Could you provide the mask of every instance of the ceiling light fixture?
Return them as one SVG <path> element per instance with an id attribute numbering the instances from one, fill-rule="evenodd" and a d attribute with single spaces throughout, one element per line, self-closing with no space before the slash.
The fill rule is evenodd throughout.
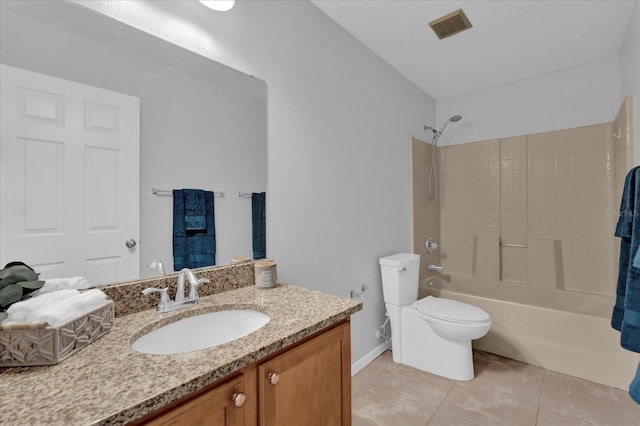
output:
<path id="1" fill-rule="evenodd" d="M 235 4 L 235 0 L 199 0 L 203 5 L 209 8 L 214 10 L 223 12 L 228 11 L 233 8 Z"/>

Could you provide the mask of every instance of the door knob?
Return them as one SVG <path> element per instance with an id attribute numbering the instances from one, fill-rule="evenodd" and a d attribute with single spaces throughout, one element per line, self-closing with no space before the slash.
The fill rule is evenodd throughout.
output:
<path id="1" fill-rule="evenodd" d="M 125 244 L 127 248 L 134 248 L 137 244 L 135 240 L 133 239 L 128 239 Z"/>
<path id="2" fill-rule="evenodd" d="M 233 393 L 232 399 L 234 406 L 239 407 L 240 407 L 245 404 L 246 398 L 246 396 L 244 392 Z"/>
<path id="3" fill-rule="evenodd" d="M 270 382 L 270 383 L 274 385 L 278 383 L 280 379 L 280 377 L 279 373 L 274 372 L 267 375 L 269 376 L 267 377 Z"/>

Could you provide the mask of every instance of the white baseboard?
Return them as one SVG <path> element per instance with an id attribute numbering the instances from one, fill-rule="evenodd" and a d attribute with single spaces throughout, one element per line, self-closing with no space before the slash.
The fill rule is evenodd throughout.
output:
<path id="1" fill-rule="evenodd" d="M 369 364 L 384 352 L 391 348 L 391 341 L 383 343 L 352 364 L 351 367 L 351 375 L 353 376 Z"/>

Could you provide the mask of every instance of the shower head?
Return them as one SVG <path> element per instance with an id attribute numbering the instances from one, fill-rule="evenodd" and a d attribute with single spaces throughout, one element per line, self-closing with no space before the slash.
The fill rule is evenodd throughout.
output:
<path id="1" fill-rule="evenodd" d="M 435 144 L 442 133 L 450 121 L 451 122 L 456 122 L 461 120 L 463 118 L 459 115 L 454 115 L 446 121 L 444 123 L 441 127 L 439 131 L 430 126 L 424 126 L 424 131 L 431 130 L 433 133 L 433 143 Z"/>
<path id="2" fill-rule="evenodd" d="M 434 132 L 436 138 L 439 138 L 450 121 L 451 122 L 456 122 L 460 120 L 461 120 L 462 117 L 459 115 L 454 115 L 446 121 L 445 121 L 438 132 Z"/>
<path id="3" fill-rule="evenodd" d="M 451 117 L 443 124 L 443 125 L 439 131 L 430 126 L 424 126 L 424 131 L 430 130 L 435 134 L 442 133 L 442 132 L 448 123 L 449 122 L 456 122 L 461 120 L 463 118 L 459 115 L 455 115 Z"/>
<path id="4" fill-rule="evenodd" d="M 438 131 L 430 127 L 425 126 L 425 132 L 428 128 L 434 132 L 432 143 L 431 160 L 431 164 L 429 172 L 429 199 L 434 200 L 437 193 L 437 187 L 436 156 L 436 152 L 438 140 L 449 123 L 450 122 L 456 122 L 461 120 L 463 118 L 459 115 L 455 115 L 445 121 Z"/>

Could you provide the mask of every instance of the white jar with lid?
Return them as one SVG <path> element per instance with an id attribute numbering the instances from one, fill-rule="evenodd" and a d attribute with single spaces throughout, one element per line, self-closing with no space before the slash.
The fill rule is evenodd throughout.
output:
<path id="1" fill-rule="evenodd" d="M 255 273 L 255 284 L 256 288 L 261 289 L 267 289 L 272 288 L 276 286 L 277 278 L 277 274 L 276 263 L 272 261 L 261 261 L 255 263 L 254 269 Z"/>

